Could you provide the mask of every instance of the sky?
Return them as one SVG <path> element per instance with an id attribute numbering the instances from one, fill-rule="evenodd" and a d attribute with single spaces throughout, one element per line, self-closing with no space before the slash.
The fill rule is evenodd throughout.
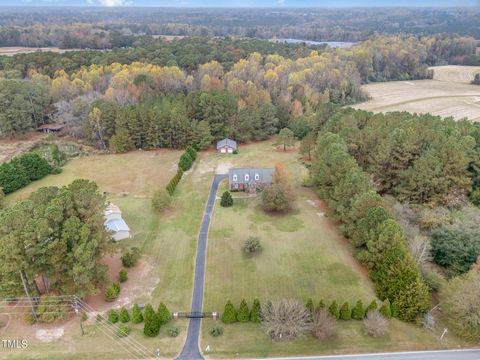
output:
<path id="1" fill-rule="evenodd" d="M 7 6 L 103 6 L 107 7 L 120 6 L 158 6 L 181 7 L 287 7 L 319 7 L 384 6 L 431 6 L 435 7 L 462 6 L 480 6 L 480 0 L 0 0 L 0 5 Z"/>

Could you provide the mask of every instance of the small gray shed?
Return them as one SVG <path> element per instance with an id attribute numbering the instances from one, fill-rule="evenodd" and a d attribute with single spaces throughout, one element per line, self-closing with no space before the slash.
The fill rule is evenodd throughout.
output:
<path id="1" fill-rule="evenodd" d="M 233 153 L 236 149 L 237 151 L 237 142 L 231 139 L 226 138 L 217 142 L 217 151 L 220 153 Z"/>

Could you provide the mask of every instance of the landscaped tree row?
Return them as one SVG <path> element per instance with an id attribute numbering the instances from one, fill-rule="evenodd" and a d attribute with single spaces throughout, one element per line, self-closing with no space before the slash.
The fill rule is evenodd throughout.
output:
<path id="1" fill-rule="evenodd" d="M 31 182 L 42 178 L 51 173 L 53 169 L 49 164 L 46 159 L 35 153 L 26 153 L 14 158 L 11 161 L 0 164 L 0 189 L 2 189 L 5 194 L 11 193 L 27 185 Z"/>
<path id="2" fill-rule="evenodd" d="M 345 233 L 357 250 L 357 256 L 370 270 L 369 275 L 375 285 L 377 296 L 382 300 L 388 299 L 392 305 L 398 318 L 408 321 L 413 321 L 429 308 L 429 295 L 428 290 L 422 279 L 416 264 L 408 251 L 404 235 L 400 226 L 384 208 L 382 199 L 375 191 L 368 177 L 361 169 L 354 158 L 349 154 L 347 146 L 344 141 L 339 135 L 328 132 L 320 134 L 316 145 L 315 156 L 311 169 L 311 175 L 313 183 L 321 198 L 327 202 L 335 218 L 342 221 Z"/>
<path id="3" fill-rule="evenodd" d="M 166 187 L 167 193 L 171 196 L 175 193 L 176 188 L 182 177 L 184 172 L 189 170 L 193 164 L 196 159 L 197 155 L 197 151 L 191 146 L 189 146 L 179 159 L 178 169 L 177 172 L 167 185 Z"/>
<path id="4" fill-rule="evenodd" d="M 55 187 L 47 187 L 39 189 L 28 198 L 0 211 L 0 295 L 5 296 L 13 296 L 23 294 L 20 272 L 24 275 L 32 294 L 36 293 L 35 279 L 40 276 L 47 291 L 54 290 L 64 294 L 74 294 L 81 296 L 93 293 L 97 285 L 104 282 L 106 277 L 106 266 L 100 262 L 109 247 L 108 237 L 104 227 L 104 215 L 105 197 L 99 193 L 95 183 L 85 180 L 76 180 L 69 185 L 61 188 Z"/>
<path id="5" fill-rule="evenodd" d="M 361 320 L 365 318 L 370 311 L 378 310 L 384 317 L 388 318 L 392 317 L 392 311 L 388 298 L 379 306 L 374 299 L 368 306 L 364 307 L 362 300 L 358 300 L 353 307 L 348 302 L 344 302 L 340 307 L 335 299 L 328 307 L 322 298 L 317 304 L 310 297 L 305 306 L 312 317 L 316 311 L 325 310 L 333 317 L 340 320 Z M 237 309 L 230 300 L 227 302 L 221 315 L 221 321 L 226 324 L 238 322 L 247 322 L 260 323 L 262 320 L 261 304 L 258 299 L 254 299 L 250 309 L 245 299 L 242 299 Z M 393 315 L 396 315 L 395 310 L 397 309 L 393 308 Z M 272 302 L 266 302 L 267 306 Z"/>
<path id="6" fill-rule="evenodd" d="M 372 176 L 375 189 L 381 194 L 392 194 L 400 201 L 419 204 L 429 203 L 433 205 L 440 204 L 452 204 L 475 191 L 479 183 L 478 170 L 480 163 L 480 129 L 478 125 L 467 121 L 456 121 L 452 119 L 443 119 L 430 115 L 414 115 L 404 112 L 377 114 L 351 109 L 340 109 L 330 116 L 321 130 L 336 133 L 347 142 L 348 151 L 356 160 L 362 169 Z"/>

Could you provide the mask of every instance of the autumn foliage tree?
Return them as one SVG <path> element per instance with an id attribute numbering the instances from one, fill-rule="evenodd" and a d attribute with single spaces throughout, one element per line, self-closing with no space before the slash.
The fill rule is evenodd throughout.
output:
<path id="1" fill-rule="evenodd" d="M 284 164 L 279 163 L 275 165 L 275 171 L 272 184 L 266 187 L 262 193 L 262 205 L 265 211 L 282 212 L 286 212 L 292 209 L 294 205 L 295 197 L 293 186 Z"/>

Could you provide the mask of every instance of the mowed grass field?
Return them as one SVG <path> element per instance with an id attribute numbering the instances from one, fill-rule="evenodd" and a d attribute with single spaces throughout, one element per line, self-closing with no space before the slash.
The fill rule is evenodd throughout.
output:
<path id="1" fill-rule="evenodd" d="M 474 121 L 480 121 L 480 86 L 469 84 L 475 73 L 480 71 L 480 67 L 454 66 L 432 67 L 434 71 L 434 80 L 397 81 L 367 84 L 362 88 L 371 95 L 372 99 L 368 101 L 354 106 L 354 108 L 377 112 L 406 111 L 413 113 L 428 113 L 444 117 L 452 117 L 457 120 L 465 118 Z"/>

